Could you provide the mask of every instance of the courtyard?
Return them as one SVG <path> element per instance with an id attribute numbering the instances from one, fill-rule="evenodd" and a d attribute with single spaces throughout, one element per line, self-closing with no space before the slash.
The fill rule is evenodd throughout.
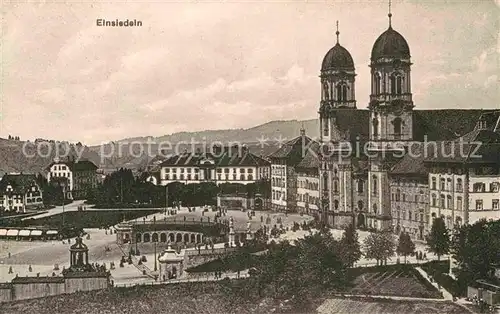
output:
<path id="1" fill-rule="evenodd" d="M 62 270 L 64 266 L 69 267 L 69 247 L 76 242 L 74 238 L 69 241 L 34 241 L 30 242 L 10 240 L 0 240 L 0 282 L 9 281 L 16 276 L 36 276 L 39 272 L 41 276 L 51 276 L 54 272 L 57 276 Z M 121 257 L 128 254 L 131 245 L 125 245 L 121 247 L 116 244 L 116 234 L 104 229 L 90 228 L 85 228 L 85 232 L 89 233 L 90 239 L 84 238 L 84 243 L 89 247 L 89 263 L 105 264 L 108 269 L 111 262 L 115 263 L 115 269 L 110 271 L 115 284 L 125 285 L 152 282 L 151 278 L 145 276 L 133 265 L 125 264 L 123 268 L 119 267 Z M 285 215 L 281 213 L 255 212 L 255 216 L 249 219 L 246 212 L 238 211 L 229 211 L 222 219 L 229 219 L 233 217 L 235 231 L 246 231 L 248 221 L 250 221 L 252 231 L 259 229 L 262 224 L 260 219 L 261 215 L 265 224 L 266 217 L 270 217 L 271 222 L 268 227 L 278 224 L 278 217 L 284 226 L 291 226 L 295 222 L 301 223 L 312 219 L 311 217 L 294 214 Z M 194 211 L 190 212 L 184 207 L 174 215 L 166 215 L 162 212 L 154 214 L 150 211 L 142 211 L 142 217 L 134 214 L 134 220 L 141 221 L 166 220 L 184 220 L 185 216 L 187 222 L 200 219 L 213 221 L 216 212 L 203 212 L 199 207 Z M 154 270 L 155 246 L 157 254 L 168 248 L 168 243 L 157 242 L 159 243 L 141 243 L 137 244 L 141 256 L 145 256 L 148 261 L 144 263 L 149 269 Z M 90 218 L 83 220 L 90 222 L 91 227 L 96 225 L 96 211 L 92 210 L 79 212 L 73 211 L 70 215 L 89 215 Z M 51 215 L 44 214 L 41 219 L 59 221 L 61 212 L 56 211 Z M 114 209 L 119 217 L 115 219 L 110 219 L 117 223 L 122 221 L 123 212 Z M 56 263 L 60 270 L 53 270 Z M 108 210 L 106 216 L 110 216 Z M 12 273 L 8 272 L 12 267 Z"/>

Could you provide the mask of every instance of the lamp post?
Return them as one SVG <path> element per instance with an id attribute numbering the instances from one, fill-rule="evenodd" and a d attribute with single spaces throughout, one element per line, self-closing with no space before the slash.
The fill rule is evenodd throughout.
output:
<path id="1" fill-rule="evenodd" d="M 157 269 L 157 249 L 158 235 L 156 238 L 156 241 L 154 241 L 154 270 L 156 273 Z M 153 216 L 153 222 L 154 228 L 153 226 L 154 234 L 158 234 L 156 232 L 156 216 Z"/>

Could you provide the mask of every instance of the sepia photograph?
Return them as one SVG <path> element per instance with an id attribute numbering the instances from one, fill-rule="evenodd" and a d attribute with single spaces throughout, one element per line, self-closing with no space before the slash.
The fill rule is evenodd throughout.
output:
<path id="1" fill-rule="evenodd" d="M 500 313 L 500 0 L 33 0 L 3 0 L 0 4 L 0 310 L 1 314 L 350 314 L 457 314 Z"/>

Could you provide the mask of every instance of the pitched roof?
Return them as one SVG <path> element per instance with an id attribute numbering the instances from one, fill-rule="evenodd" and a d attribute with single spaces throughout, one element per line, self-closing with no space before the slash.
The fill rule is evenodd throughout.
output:
<path id="1" fill-rule="evenodd" d="M 369 138 L 369 123 L 370 111 L 365 109 L 337 109 L 333 111 L 334 120 L 333 123 L 337 128 L 341 134 L 337 135 L 337 138 L 333 138 L 333 140 L 350 140 L 365 139 Z"/>
<path id="2" fill-rule="evenodd" d="M 185 152 L 181 154 L 169 157 L 161 163 L 161 167 L 168 166 L 194 166 L 192 167 L 198 166 L 206 160 L 210 162 L 212 160 L 217 167 L 231 167 L 238 166 L 242 167 L 251 166 L 249 167 L 258 166 L 265 166 L 270 164 L 266 160 L 252 153 L 245 147 L 238 147 L 234 146 L 230 147 L 219 148 L 220 150 L 212 152 L 201 153 L 199 152 L 191 153 Z"/>
<path id="3" fill-rule="evenodd" d="M 35 174 L 5 174 L 0 181 L 0 193 L 3 193 L 8 185 L 11 185 L 14 193 L 19 193 L 24 194 L 32 185 L 37 183 Z"/>
<path id="4" fill-rule="evenodd" d="M 470 132 L 476 127 L 476 123 L 480 117 L 485 117 L 491 126 L 497 116 L 491 113 L 498 114 L 498 110 L 454 109 L 439 110 L 413 110 L 413 139 L 416 141 L 424 141 L 426 138 L 428 141 L 451 140 Z M 335 129 L 332 138 L 334 141 L 351 140 L 368 139 L 369 137 L 370 111 L 365 109 L 336 109 L 332 111 L 334 118 L 333 122 L 340 134 L 335 134 Z"/>
<path id="5" fill-rule="evenodd" d="M 268 156 L 271 160 L 282 159 L 286 160 L 287 164 L 294 166 L 298 164 L 302 161 L 306 155 L 309 148 L 316 142 L 312 139 L 305 135 L 301 135 L 285 143 L 275 152 Z"/>
<path id="6" fill-rule="evenodd" d="M 413 142 L 408 148 L 408 150 L 403 158 L 392 167 L 389 172 L 392 175 L 425 175 L 429 173 L 424 163 L 424 143 Z"/>
<path id="7" fill-rule="evenodd" d="M 314 169 L 318 170 L 319 166 L 320 165 L 318 156 L 320 144 L 316 142 L 313 142 L 310 146 L 310 147 L 306 153 L 305 157 L 297 164 L 296 168 L 300 171 L 300 169 Z"/>
<path id="8" fill-rule="evenodd" d="M 66 161 L 52 162 L 48 167 L 47 165 L 47 169 L 49 169 L 55 164 L 63 164 L 69 167 L 70 170 L 75 172 L 84 171 L 96 171 L 98 168 L 94 163 L 88 160 L 80 160 L 78 161 Z"/>

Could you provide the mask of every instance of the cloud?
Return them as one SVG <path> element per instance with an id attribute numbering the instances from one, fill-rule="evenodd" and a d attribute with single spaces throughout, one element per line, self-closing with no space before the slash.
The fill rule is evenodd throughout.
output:
<path id="1" fill-rule="evenodd" d="M 335 20 L 340 19 L 340 43 L 352 53 L 356 68 L 356 93 L 358 108 L 366 108 L 370 92 L 370 70 L 368 66 L 371 47 L 376 39 L 387 27 L 386 6 L 376 2 L 349 3 L 340 1 L 331 3 L 307 2 L 284 3 L 223 1 L 219 3 L 201 1 L 172 3 L 81 3 L 75 1 L 63 3 L 10 3 L 5 7 L 3 73 L 2 135 L 15 134 L 25 138 L 41 137 L 93 143 L 143 135 L 159 136 L 177 131 L 200 130 L 210 128 L 249 127 L 276 119 L 305 119 L 316 117 L 320 98 L 319 73 L 322 58 L 335 43 Z M 412 55 L 412 86 L 416 108 L 470 108 L 491 107 L 499 103 L 498 83 L 499 25 L 493 3 L 452 2 L 448 4 L 408 0 L 394 3 L 393 26 L 408 40 Z M 144 27 L 122 28 L 96 27 L 97 18 L 110 19 L 125 18 L 142 20 Z"/>

